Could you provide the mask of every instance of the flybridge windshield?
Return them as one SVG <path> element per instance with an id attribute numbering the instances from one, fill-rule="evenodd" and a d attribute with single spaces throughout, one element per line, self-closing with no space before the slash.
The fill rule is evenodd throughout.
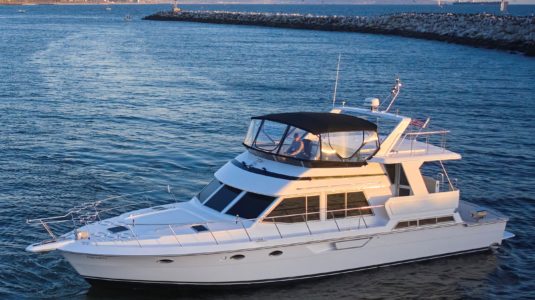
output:
<path id="1" fill-rule="evenodd" d="M 357 163 L 366 161 L 380 148 L 375 124 L 355 117 L 330 113 L 285 113 L 253 118 L 244 141 L 244 145 L 253 150 L 270 156 L 277 161 L 281 158 L 302 161 Z"/>

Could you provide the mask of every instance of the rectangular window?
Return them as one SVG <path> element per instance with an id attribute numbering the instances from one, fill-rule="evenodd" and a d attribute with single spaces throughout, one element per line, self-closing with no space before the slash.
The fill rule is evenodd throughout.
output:
<path id="1" fill-rule="evenodd" d="M 365 210 L 354 209 L 357 208 L 369 206 L 364 194 L 365 193 L 359 192 L 353 192 L 351 193 L 347 193 L 347 216 L 352 216 L 363 215 L 372 214 L 372 213 L 371 209 L 363 209 Z M 353 209 L 351 210 L 348 209 Z"/>
<path id="2" fill-rule="evenodd" d="M 320 219 L 319 213 L 320 197 L 316 195 L 317 196 L 307 196 L 288 198 L 284 199 L 268 216 L 264 221 L 271 222 L 292 223 L 316 220 Z"/>
<path id="3" fill-rule="evenodd" d="M 417 221 L 415 220 L 412 220 L 408 221 L 402 221 L 397 224 L 394 229 L 399 229 L 411 227 L 416 227 L 417 225 Z"/>
<path id="4" fill-rule="evenodd" d="M 205 186 L 197 196 L 198 200 L 202 203 L 204 203 L 208 198 L 210 196 L 221 186 L 221 184 L 217 179 L 213 179 L 209 184 Z"/>
<path id="5" fill-rule="evenodd" d="M 268 196 L 247 192 L 242 198 L 229 209 L 226 213 L 234 216 L 238 215 L 240 217 L 248 219 L 253 219 L 258 218 L 258 216 L 277 198 L 275 197 Z"/>
<path id="6" fill-rule="evenodd" d="M 368 215 L 373 214 L 371 209 L 358 210 L 357 208 L 369 206 L 366 198 L 363 192 L 351 192 L 349 193 L 343 193 L 331 194 L 327 195 L 327 218 L 332 220 L 333 216 L 336 218 L 342 218 L 350 216 Z"/>
<path id="7" fill-rule="evenodd" d="M 238 189 L 225 185 L 215 193 L 205 204 L 207 206 L 213 209 L 218 211 L 222 211 L 227 205 L 239 195 L 242 191 Z"/>
<path id="8" fill-rule="evenodd" d="M 320 197 L 318 196 L 308 196 L 307 199 L 307 217 L 306 217 L 308 221 L 313 220 L 319 220 L 320 218 Z"/>
<path id="9" fill-rule="evenodd" d="M 409 227 L 408 225 L 408 221 L 401 221 L 403 222 L 399 222 L 395 227 L 395 229 L 397 229 Z"/>
<path id="10" fill-rule="evenodd" d="M 333 216 L 336 218 L 345 217 L 345 193 L 339 193 L 337 194 L 333 194 L 327 195 L 327 218 L 333 218 Z"/>
<path id="11" fill-rule="evenodd" d="M 266 221 L 292 223 L 305 221 L 304 216 L 306 212 L 306 197 L 297 197 L 293 198 L 286 198 L 269 214 L 269 218 L 274 217 L 271 219 L 269 219 Z M 298 215 L 296 216 L 287 216 L 289 215 Z"/>
<path id="12" fill-rule="evenodd" d="M 436 224 L 436 218 L 429 218 L 427 219 L 423 219 L 419 220 L 419 226 L 432 225 Z"/>
<path id="13" fill-rule="evenodd" d="M 447 216 L 443 217 L 438 217 L 437 219 L 437 223 L 452 222 L 454 222 L 454 217 L 452 216 Z"/>

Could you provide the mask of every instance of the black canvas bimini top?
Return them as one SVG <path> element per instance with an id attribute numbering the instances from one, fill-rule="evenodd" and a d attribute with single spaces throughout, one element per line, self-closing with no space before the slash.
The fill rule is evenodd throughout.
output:
<path id="1" fill-rule="evenodd" d="M 292 112 L 288 113 L 268 114 L 268 115 L 252 117 L 251 119 L 267 120 L 290 125 L 307 131 L 314 134 L 319 134 L 333 132 L 364 131 L 377 131 L 377 125 L 369 121 L 353 116 L 343 114 L 316 112 Z"/>

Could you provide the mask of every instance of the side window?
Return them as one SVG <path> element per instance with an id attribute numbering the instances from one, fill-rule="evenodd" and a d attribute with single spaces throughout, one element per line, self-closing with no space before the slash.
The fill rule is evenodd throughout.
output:
<path id="1" fill-rule="evenodd" d="M 327 197 L 327 218 L 333 218 L 333 215 L 335 218 L 344 217 L 345 217 L 345 193 L 340 193 L 336 194 L 329 194 Z"/>
<path id="2" fill-rule="evenodd" d="M 307 213 L 306 217 L 307 221 L 310 220 L 319 220 L 320 218 L 320 197 L 318 196 L 308 196 L 307 199 Z"/>
<path id="3" fill-rule="evenodd" d="M 410 227 L 423 226 L 430 225 L 434 225 L 438 223 L 454 222 L 455 220 L 453 216 L 445 216 L 441 217 L 431 218 L 417 220 L 403 221 L 399 222 L 395 227 L 394 229 L 398 229 Z"/>
<path id="4" fill-rule="evenodd" d="M 221 184 L 217 179 L 213 179 L 209 184 L 205 186 L 197 196 L 198 200 L 202 203 L 204 203 L 208 198 L 210 196 L 221 186 Z"/>
<path id="5" fill-rule="evenodd" d="M 248 219 L 253 219 L 258 218 L 258 216 L 277 198 L 275 197 L 268 196 L 247 192 L 242 198 L 229 209 L 226 213 L 234 216 L 238 215 L 240 217 Z"/>
<path id="6" fill-rule="evenodd" d="M 218 211 L 222 211 L 227 205 L 239 195 L 242 191 L 238 189 L 225 185 L 215 193 L 205 204 L 207 206 L 213 209 Z"/>
<path id="7" fill-rule="evenodd" d="M 292 223 L 316 220 L 319 220 L 319 196 L 306 196 L 301 197 L 285 198 L 263 221 L 270 222 Z"/>
<path id="8" fill-rule="evenodd" d="M 373 213 L 371 209 L 358 210 L 357 208 L 369 206 L 366 198 L 363 192 L 350 192 L 348 193 L 343 193 L 331 194 L 327 195 L 327 219 L 337 218 L 341 218 L 351 216 L 368 215 Z"/>
<path id="9" fill-rule="evenodd" d="M 368 203 L 363 192 L 350 192 L 352 193 L 347 193 L 347 208 L 349 211 L 347 211 L 347 216 L 351 216 L 362 215 L 372 214 L 372 213 L 371 209 L 367 209 L 361 210 L 355 209 L 356 208 L 365 207 L 370 205 Z M 348 209 L 353 209 L 355 210 L 350 210 Z"/>
<path id="10" fill-rule="evenodd" d="M 304 221 L 303 216 L 306 212 L 306 197 L 297 197 L 295 198 L 286 198 L 269 214 L 268 218 L 272 218 L 267 221 L 288 223 L 302 222 Z M 298 215 L 296 216 L 288 216 L 290 215 Z"/>

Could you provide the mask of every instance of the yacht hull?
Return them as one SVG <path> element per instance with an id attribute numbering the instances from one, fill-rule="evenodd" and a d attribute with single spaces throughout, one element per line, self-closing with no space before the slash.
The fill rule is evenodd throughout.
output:
<path id="1" fill-rule="evenodd" d="M 186 285 L 190 286 L 201 285 L 243 285 L 271 283 L 320 277 L 368 269 L 487 250 L 494 245 L 501 244 L 506 222 L 500 222 L 465 225 L 460 224 L 449 226 L 391 232 L 369 236 L 356 235 L 348 236 L 342 240 L 333 240 L 255 248 L 251 249 L 177 256 L 168 256 L 164 254 L 157 256 L 115 256 L 91 255 L 62 251 L 62 253 L 79 274 L 90 282 L 142 283 Z"/>

